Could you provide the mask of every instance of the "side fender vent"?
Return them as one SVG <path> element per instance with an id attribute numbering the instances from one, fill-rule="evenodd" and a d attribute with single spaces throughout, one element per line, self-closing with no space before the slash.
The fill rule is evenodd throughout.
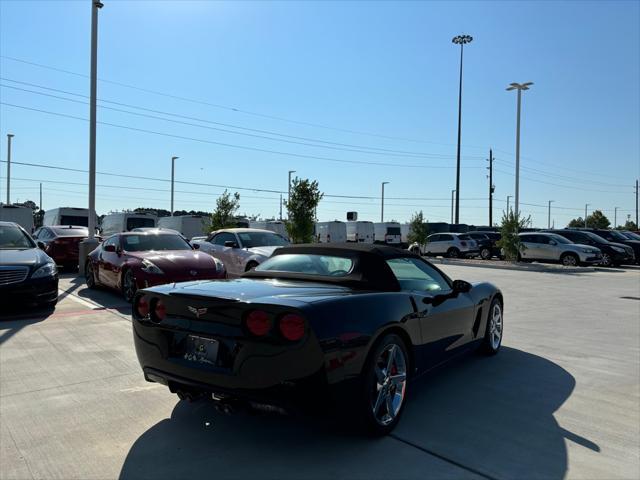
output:
<path id="1" fill-rule="evenodd" d="M 474 323 L 472 329 L 474 338 L 476 338 L 478 334 L 478 331 L 480 326 L 482 315 L 483 309 L 482 307 L 478 309 Z"/>

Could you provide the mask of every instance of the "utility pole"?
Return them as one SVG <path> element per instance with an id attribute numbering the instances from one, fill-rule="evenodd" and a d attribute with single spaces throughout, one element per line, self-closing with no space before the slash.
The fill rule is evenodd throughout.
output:
<path id="1" fill-rule="evenodd" d="M 288 204 L 290 202 L 291 184 L 291 175 L 294 173 L 296 173 L 296 171 L 288 171 L 288 193 L 287 200 Z M 287 218 L 289 218 L 289 214 L 288 213 Z M 288 207 L 287 209 L 287 214 L 288 212 Z"/>
<path id="2" fill-rule="evenodd" d="M 453 224 L 454 220 L 454 196 L 456 191 L 455 189 L 451 191 L 451 224 Z"/>
<path id="3" fill-rule="evenodd" d="M 555 202 L 553 201 L 555 200 L 549 200 L 548 203 L 548 228 L 551 228 L 551 203 Z"/>
<path id="4" fill-rule="evenodd" d="M 89 191 L 88 208 L 89 212 L 88 225 L 88 238 L 83 241 L 79 246 L 79 269 L 80 273 L 84 273 L 85 263 L 88 253 L 94 249 L 98 243 L 95 238 L 96 226 L 95 198 L 96 162 L 96 121 L 97 79 L 97 61 L 98 39 L 98 10 L 104 6 L 99 0 L 91 0 L 91 7 L 92 11 L 91 20 L 91 47 L 90 70 L 90 96 L 89 163 Z"/>
<path id="5" fill-rule="evenodd" d="M 591 204 L 585 204 L 585 212 L 584 223 L 584 227 L 587 228 L 587 207 Z"/>
<path id="6" fill-rule="evenodd" d="M 282 194 L 280 194 L 280 211 L 279 218 L 281 222 L 282 220 L 282 205 L 283 203 Z"/>
<path id="7" fill-rule="evenodd" d="M 463 52 L 464 44 L 470 43 L 473 39 L 473 37 L 466 35 L 458 35 L 451 40 L 455 44 L 459 44 L 461 48 L 460 53 L 459 87 L 458 118 L 458 132 L 457 145 L 456 190 L 455 219 L 455 223 L 459 225 L 459 207 L 460 185 L 460 167 L 461 145 L 461 120 L 462 98 L 463 59 Z"/>
<path id="8" fill-rule="evenodd" d="M 638 222 L 639 218 L 638 213 L 638 199 L 639 183 L 637 178 L 636 183 L 635 191 L 636 197 L 636 229 L 640 229 L 640 226 L 638 226 Z"/>
<path id="9" fill-rule="evenodd" d="M 41 212 L 43 210 L 42 205 L 42 183 L 40 183 L 39 186 L 39 208 Z"/>
<path id="10" fill-rule="evenodd" d="M 492 149 L 490 149 L 489 162 L 489 168 L 488 166 L 489 172 L 489 227 L 493 226 L 493 220 L 492 222 L 493 217 L 492 210 L 492 196 L 495 190 L 492 179 L 493 163 Z"/>
<path id="11" fill-rule="evenodd" d="M 11 164 L 11 150 L 12 138 L 15 136 L 12 134 L 7 134 L 7 189 L 6 196 L 7 194 L 6 204 L 9 205 L 11 204 L 10 199 L 10 182 L 11 168 L 10 170 Z"/>
<path id="12" fill-rule="evenodd" d="M 175 164 L 175 160 L 179 158 L 180 157 L 174 156 L 171 159 L 172 163 L 171 164 L 171 193 L 170 212 L 171 210 L 170 216 L 174 216 L 174 184 Z"/>
<path id="13" fill-rule="evenodd" d="M 613 227 L 614 229 L 617 228 L 617 211 L 619 207 L 614 207 L 614 223 Z"/>
<path id="14" fill-rule="evenodd" d="M 516 89 L 517 91 L 517 114 L 516 137 L 516 163 L 515 186 L 515 214 L 519 219 L 519 184 L 520 162 L 520 128 L 521 106 L 521 94 L 523 90 L 528 90 L 530 85 L 533 85 L 533 82 L 528 82 L 521 84 L 515 83 L 510 83 L 510 86 L 505 90 L 510 91 Z"/>
<path id="15" fill-rule="evenodd" d="M 385 185 L 389 183 L 390 182 L 382 182 L 382 186 L 381 205 L 381 222 L 384 222 L 384 195 Z"/>

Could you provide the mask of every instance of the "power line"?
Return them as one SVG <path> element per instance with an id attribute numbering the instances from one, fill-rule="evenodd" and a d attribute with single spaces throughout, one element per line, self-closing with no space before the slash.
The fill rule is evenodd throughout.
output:
<path id="1" fill-rule="evenodd" d="M 521 175 L 521 177 L 533 182 L 545 184 L 563 188 L 578 190 L 584 191 L 586 189 L 583 187 L 576 187 L 567 185 L 563 185 L 531 178 L 532 177 L 526 177 Z M 608 193 L 620 193 L 620 191 L 596 190 L 590 189 L 589 192 Z M 501 170 L 495 169 L 495 171 L 511 176 L 515 176 L 513 173 Z"/>
<path id="2" fill-rule="evenodd" d="M 334 142 L 313 138 L 290 135 L 272 131 L 245 127 L 186 115 L 143 107 L 126 103 L 102 99 L 97 99 L 102 102 L 164 115 L 243 130 L 295 139 L 328 144 L 329 145 L 318 145 L 301 142 L 295 142 L 279 139 L 216 128 L 209 127 L 152 116 L 146 117 L 203 128 L 208 128 L 222 132 L 296 144 L 311 146 L 319 148 L 329 148 L 333 149 L 383 155 L 392 155 L 411 158 L 415 157 L 434 158 L 454 158 L 454 155 L 434 153 L 406 151 Z M 84 98 L 90 98 L 85 95 L 31 83 L 0 77 L 1 80 L 34 87 L 46 90 Z M 77 103 L 86 104 L 80 101 L 36 91 L 8 85 L 0 85 L 3 87 Z M 99 107 L 134 115 L 142 115 L 135 112 L 102 106 Z M 350 148 L 338 148 L 328 146 L 332 145 Z M 482 158 L 468 156 L 465 158 Z M 374 151 L 364 151 L 364 149 Z"/>
<path id="3" fill-rule="evenodd" d="M 107 122 L 97 121 L 98 124 L 139 132 L 161 136 L 221 146 L 226 147 L 287 156 L 331 162 L 365 165 L 384 166 L 398 168 L 411 168 L 444 169 L 455 168 L 450 166 L 430 165 L 394 164 L 388 163 L 339 159 L 287 152 L 277 151 L 255 147 L 244 146 L 215 141 L 160 132 Z M 13 104 L 6 102 L 0 102 L 1 105 L 52 115 L 60 117 L 83 121 L 89 121 L 85 118 L 67 114 Z M 468 166 L 464 168 L 484 168 L 479 166 L 478 167 Z"/>

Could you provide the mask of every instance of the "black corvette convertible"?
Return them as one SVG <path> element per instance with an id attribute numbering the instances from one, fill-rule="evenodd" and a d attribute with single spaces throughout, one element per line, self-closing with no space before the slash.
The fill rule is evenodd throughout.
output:
<path id="1" fill-rule="evenodd" d="M 324 404 L 326 399 L 344 403 L 372 433 L 389 433 L 400 419 L 408 385 L 419 375 L 462 353 L 479 347 L 488 354 L 496 354 L 500 347 L 503 325 L 503 300 L 500 290 L 488 283 L 471 284 L 462 280 L 452 281 L 430 263 L 410 253 L 385 246 L 335 245 L 300 245 L 281 248 L 254 270 L 235 280 L 201 281 L 164 285 L 139 291 L 134 299 L 133 328 L 136 351 L 146 379 L 164 384 L 184 400 L 210 396 L 225 410 L 241 404 L 267 409 Z"/>

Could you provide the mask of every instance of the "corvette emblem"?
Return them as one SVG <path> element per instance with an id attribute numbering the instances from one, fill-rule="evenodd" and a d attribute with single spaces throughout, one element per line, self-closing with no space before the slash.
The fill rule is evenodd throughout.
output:
<path id="1" fill-rule="evenodd" d="M 189 272 L 191 276 L 195 276 L 199 273 L 195 270 L 190 270 L 190 272 Z"/>
<path id="2" fill-rule="evenodd" d="M 193 306 L 188 306 L 188 310 L 192 313 L 198 318 L 201 316 L 206 314 L 208 310 L 206 307 L 201 308 L 191 307 Z"/>

